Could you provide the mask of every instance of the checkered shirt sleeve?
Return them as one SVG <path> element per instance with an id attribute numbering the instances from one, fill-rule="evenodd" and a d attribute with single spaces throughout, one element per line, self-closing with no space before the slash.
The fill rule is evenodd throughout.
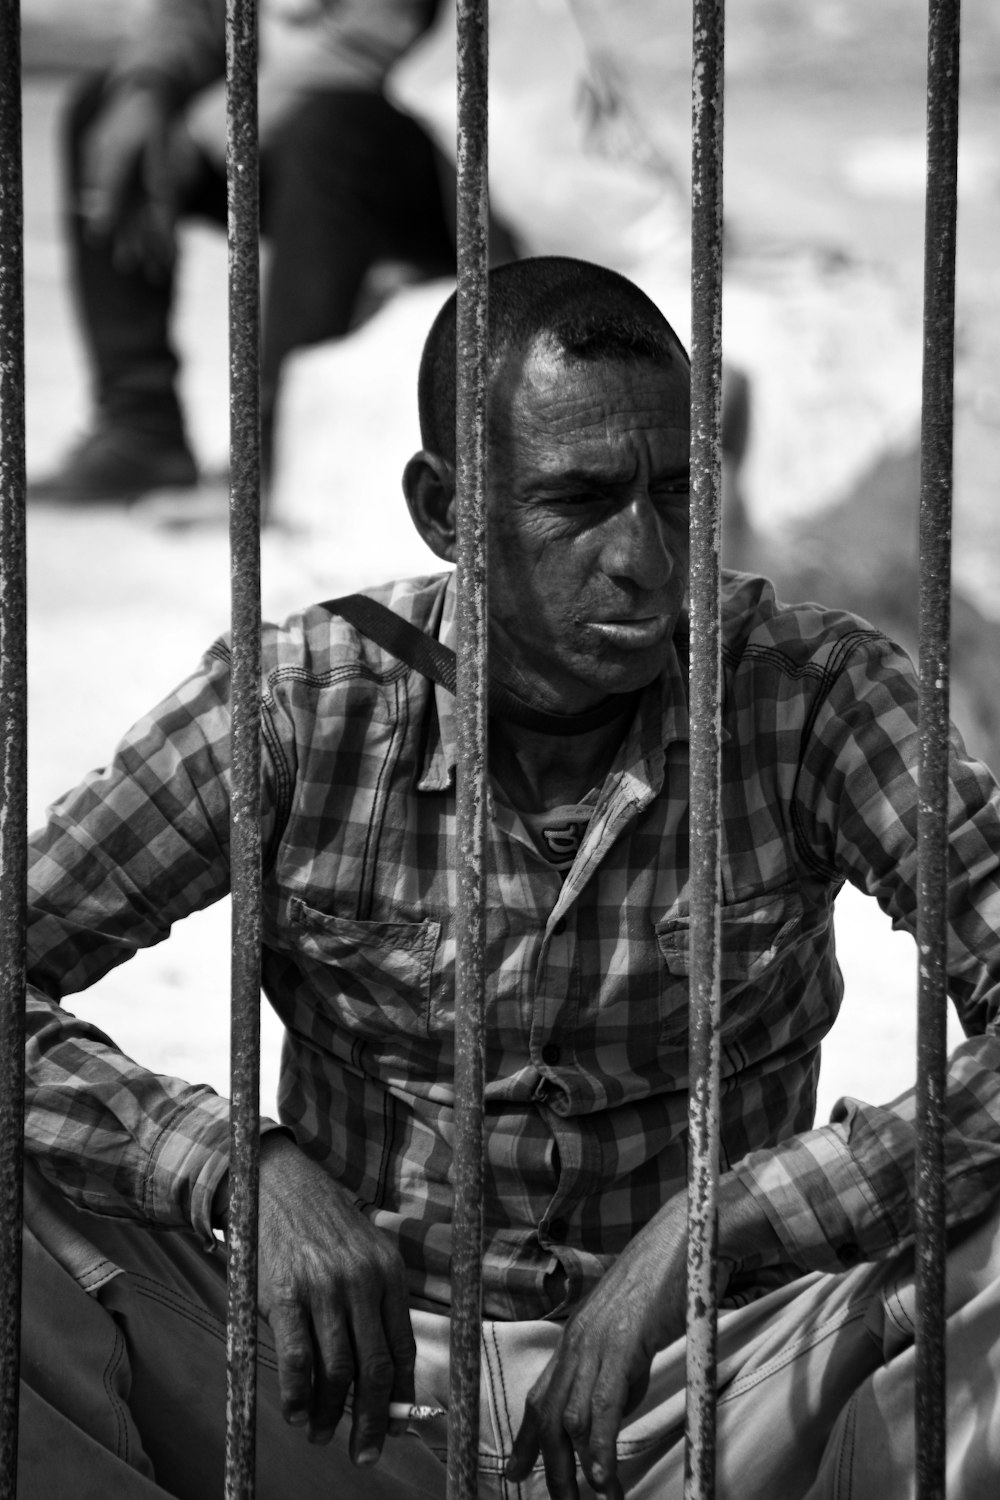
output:
<path id="1" fill-rule="evenodd" d="M 804 856 L 815 872 L 845 877 L 876 898 L 896 927 L 915 933 L 917 910 L 917 683 L 908 662 L 888 641 L 873 637 L 851 651 L 817 712 L 800 768 L 795 830 Z M 950 1226 L 969 1221 L 985 1210 L 1000 1190 L 1000 943 L 999 821 L 997 788 L 987 768 L 967 757 L 960 735 L 953 731 L 949 817 L 948 989 L 969 1039 L 950 1058 L 944 1102 L 947 1218 Z M 805 1268 L 835 1271 L 853 1263 L 894 1253 L 912 1237 L 916 1154 L 915 1089 L 878 1106 L 847 1097 L 839 1101 L 828 1124 L 744 1157 L 735 1172 L 758 1198 L 792 1262 Z"/>
<path id="2" fill-rule="evenodd" d="M 96 1027 L 61 1007 L 63 997 L 83 989 L 138 950 L 164 940 L 174 921 L 223 897 L 229 890 L 228 656 L 224 649 L 208 654 L 200 670 L 125 736 L 108 767 L 94 772 L 50 809 L 47 826 L 31 839 L 29 870 L 26 1144 L 41 1168 L 73 1201 L 98 1213 L 138 1217 L 166 1225 L 190 1225 L 211 1245 L 210 1211 L 214 1189 L 229 1163 L 228 1103 L 210 1089 L 146 1071 L 127 1058 Z"/>

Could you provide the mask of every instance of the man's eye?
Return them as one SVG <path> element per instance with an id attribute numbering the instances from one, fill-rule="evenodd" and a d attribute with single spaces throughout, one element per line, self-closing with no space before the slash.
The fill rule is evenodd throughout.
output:
<path id="1" fill-rule="evenodd" d="M 653 487 L 650 493 L 653 504 L 662 512 L 686 517 L 689 511 L 690 499 L 690 487 L 688 481 L 684 479 Z"/>
<path id="2" fill-rule="evenodd" d="M 595 490 L 581 490 L 564 492 L 554 497 L 554 503 L 570 509 L 593 507 L 607 502 L 608 497 Z"/>
<path id="3" fill-rule="evenodd" d="M 686 475 L 673 480 L 659 482 L 651 488 L 651 496 L 654 501 L 668 503 L 672 501 L 686 501 L 690 495 L 690 480 Z"/>

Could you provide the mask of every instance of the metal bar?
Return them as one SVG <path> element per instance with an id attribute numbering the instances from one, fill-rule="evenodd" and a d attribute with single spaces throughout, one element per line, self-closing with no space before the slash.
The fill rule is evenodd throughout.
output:
<path id="1" fill-rule="evenodd" d="M 230 1202 L 228 1226 L 227 1427 L 225 1494 L 228 1500 L 253 1500 L 255 1485 L 257 1306 L 257 1239 L 259 1151 L 260 956 L 262 928 L 261 879 L 259 693 L 261 664 L 260 607 L 259 190 L 257 123 L 257 37 L 255 0 L 227 0 L 228 200 L 230 365 L 230 540 L 232 628 L 232 789 L 231 793 L 232 955 Z"/>
<path id="2" fill-rule="evenodd" d="M 20 0 L 5 0 L 0 7 L 0 727 L 2 762 L 0 769 L 0 1498 L 12 1500 L 16 1492 L 17 1465 L 24 1128 L 26 810 L 27 803 L 24 322 L 22 125 L 20 79 Z"/>
<path id="3" fill-rule="evenodd" d="M 960 15 L 959 0 L 929 0 L 927 108 L 927 186 L 925 220 L 924 309 L 920 513 L 920 798 L 918 820 L 919 892 L 917 935 L 919 959 L 916 1208 L 916 1440 L 919 1500 L 944 1500 L 946 1454 L 944 1316 L 945 1271 L 944 1106 L 946 1087 L 948 788 L 950 635 L 950 560 L 953 454 L 953 397 Z"/>
<path id="4" fill-rule="evenodd" d="M 488 0 L 457 0 L 458 162 L 457 237 L 458 261 L 456 350 L 457 370 L 458 637 L 457 690 L 458 736 L 457 823 L 458 845 L 458 947 L 456 968 L 454 1209 L 451 1272 L 450 1393 L 447 1488 L 449 1500 L 474 1500 L 478 1493 L 478 1464 L 482 1277 L 483 1129 L 485 953 L 484 944 L 487 737 L 486 470 L 488 159 Z"/>
<path id="5" fill-rule="evenodd" d="M 689 1046 L 689 1215 L 685 1496 L 690 1500 L 712 1500 L 715 1484 L 716 1293 L 720 1002 L 719 963 L 720 840 L 719 836 L 721 635 L 719 617 L 719 565 L 721 485 L 721 349 L 724 0 L 696 0 L 693 6 L 691 448 L 692 512 L 690 610 L 692 648 L 690 700 L 691 895 L 691 956 Z"/>

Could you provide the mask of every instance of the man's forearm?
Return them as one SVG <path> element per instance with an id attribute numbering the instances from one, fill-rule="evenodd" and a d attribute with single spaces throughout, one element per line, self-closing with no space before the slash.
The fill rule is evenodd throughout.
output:
<path id="1" fill-rule="evenodd" d="M 30 984 L 27 999 L 25 1148 L 42 1163 L 46 1177 L 81 1207 L 177 1227 L 192 1227 L 208 1239 L 210 1194 L 229 1146 L 228 1103 L 205 1085 L 193 1085 L 143 1068 L 123 1055 L 97 1028 L 70 1014 Z"/>
<path id="2" fill-rule="evenodd" d="M 915 1090 L 909 1090 L 887 1105 L 874 1106 L 852 1099 L 840 1100 L 828 1124 L 748 1154 L 733 1170 L 770 1219 L 783 1246 L 781 1258 L 807 1269 L 837 1273 L 862 1261 L 882 1259 L 899 1251 L 912 1236 L 914 1219 L 913 1176 L 917 1142 Z M 967 1039 L 950 1058 L 944 1103 L 946 1215 L 949 1228 L 972 1221 L 993 1203 L 1000 1188 L 1000 1157 L 995 1146 L 1000 1130 L 1000 1039 L 986 1036 Z"/>
<path id="3" fill-rule="evenodd" d="M 734 1268 L 774 1264 L 787 1259 L 787 1252 L 761 1203 L 740 1179 L 731 1172 L 720 1177 L 717 1197 L 719 1258 Z"/>
<path id="4" fill-rule="evenodd" d="M 558 1492 L 577 1495 L 576 1463 L 579 1458 L 593 1490 L 613 1497 L 622 1493 L 616 1475 L 616 1439 L 624 1416 L 645 1388 L 653 1356 L 685 1333 L 689 1202 L 682 1192 L 666 1203 L 626 1246 L 587 1299 L 569 1318 L 558 1348 L 529 1395 L 524 1418 L 515 1440 L 506 1475 L 517 1482 L 526 1479 L 541 1452 L 552 1489 L 553 1476 L 566 1476 Z M 764 1264 L 786 1258 L 782 1246 L 761 1202 L 730 1172 L 718 1184 L 719 1282 L 723 1288 L 734 1267 Z"/>

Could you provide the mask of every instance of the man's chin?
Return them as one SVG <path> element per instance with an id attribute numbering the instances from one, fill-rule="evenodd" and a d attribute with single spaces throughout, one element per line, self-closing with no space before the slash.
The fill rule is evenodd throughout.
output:
<path id="1" fill-rule="evenodd" d="M 571 714 L 589 711 L 611 696 L 635 694 L 653 682 L 661 674 L 673 620 L 663 632 L 656 632 L 659 638 L 638 648 L 631 640 L 626 647 L 619 644 L 606 633 L 589 630 L 577 636 L 572 648 L 557 653 L 554 649 L 544 663 L 536 658 L 531 672 L 515 673 L 503 672 L 501 664 L 511 661 L 499 645 L 491 643 L 491 671 L 499 675 L 518 696 L 538 707 L 557 713 Z"/>
<path id="2" fill-rule="evenodd" d="M 604 695 L 636 692 L 651 683 L 661 672 L 667 647 L 675 621 L 671 620 L 656 622 L 643 629 L 631 625 L 627 628 L 603 624 L 592 627 L 589 633 L 597 648 L 589 652 L 594 667 L 587 675 L 593 686 L 602 688 Z"/>
<path id="3" fill-rule="evenodd" d="M 609 696 L 631 694 L 641 691 L 659 676 L 663 665 L 663 648 L 661 644 L 641 652 L 631 652 L 627 654 L 617 654 L 617 659 L 604 658 L 587 673 L 581 672 L 580 676 L 585 678 L 594 695 L 592 706 Z"/>

